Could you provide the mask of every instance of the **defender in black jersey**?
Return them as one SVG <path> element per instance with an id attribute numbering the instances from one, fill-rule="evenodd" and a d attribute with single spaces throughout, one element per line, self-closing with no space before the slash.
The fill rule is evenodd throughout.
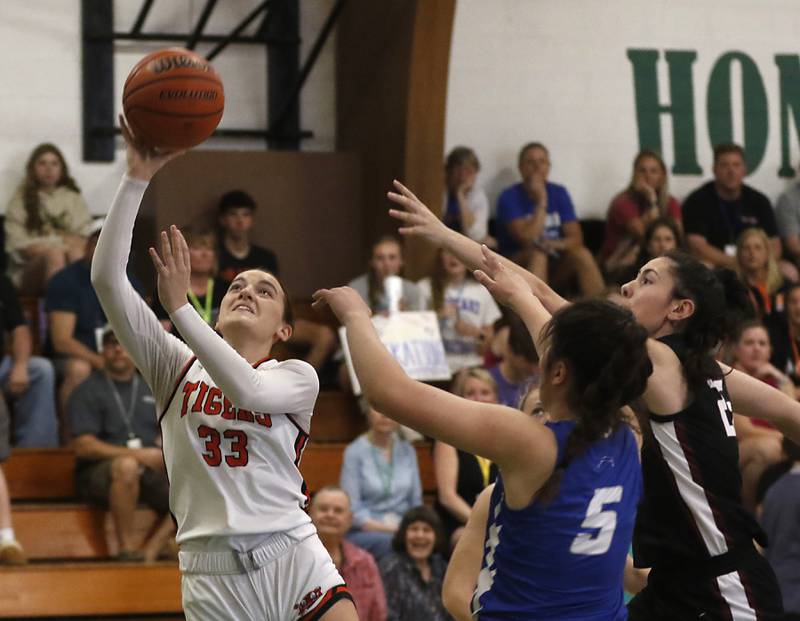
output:
<path id="1" fill-rule="evenodd" d="M 773 570 L 752 544 L 754 539 L 761 545 L 767 544 L 765 534 L 742 504 L 738 446 L 732 412 L 767 418 L 787 433 L 798 434 L 800 405 L 770 387 L 718 364 L 711 355 L 717 345 L 733 331 L 747 306 L 746 292 L 731 273 L 712 272 L 687 255 L 672 253 L 646 264 L 635 281 L 622 287 L 627 304 L 655 338 L 649 350 L 656 371 L 643 399 L 646 415 L 642 425 L 644 440 L 642 452 L 644 495 L 639 507 L 633 545 L 635 566 L 652 568 L 646 588 L 629 605 L 630 620 L 692 619 L 775 620 L 782 618 L 781 594 Z"/>
<path id="2" fill-rule="evenodd" d="M 633 547 L 638 566 L 652 567 L 647 587 L 630 604 L 630 620 L 770 620 L 783 618 L 780 593 L 773 571 L 755 549 L 751 538 L 762 538 L 759 529 L 741 506 L 737 443 L 730 412 L 765 419 L 795 442 L 800 441 L 800 403 L 762 382 L 716 362 L 713 356 L 719 344 L 733 332 L 749 301 L 744 287 L 730 270 L 713 272 L 687 254 L 673 252 L 646 263 L 634 281 L 623 287 L 624 302 L 651 337 L 647 348 L 655 369 L 640 403 L 646 413 L 642 422 L 647 446 L 643 450 L 644 500 L 641 506 Z M 400 207 L 389 213 L 402 222 L 399 233 L 424 239 L 452 253 L 472 269 L 481 269 L 483 256 L 480 245 L 445 227 L 437 217 L 399 182 L 394 183 L 398 191 L 387 196 Z M 568 303 L 532 273 L 501 258 L 503 265 L 523 278 L 551 314 Z"/>

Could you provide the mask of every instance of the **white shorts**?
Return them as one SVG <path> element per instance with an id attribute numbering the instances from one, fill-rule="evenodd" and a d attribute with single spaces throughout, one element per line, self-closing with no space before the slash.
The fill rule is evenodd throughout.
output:
<path id="1" fill-rule="evenodd" d="M 351 598 L 341 577 L 311 524 L 287 533 L 276 533 L 256 548 L 246 552 L 226 551 L 212 552 L 180 551 L 179 560 L 182 575 L 182 592 L 184 613 L 188 621 L 314 621 L 340 599 Z"/>

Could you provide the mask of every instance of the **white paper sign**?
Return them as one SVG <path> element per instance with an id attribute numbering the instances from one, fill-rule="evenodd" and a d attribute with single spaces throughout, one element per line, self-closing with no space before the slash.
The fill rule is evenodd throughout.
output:
<path id="1" fill-rule="evenodd" d="M 379 315 L 372 318 L 373 323 L 383 344 L 412 379 L 424 381 L 449 380 L 451 376 L 440 333 L 436 313 L 431 311 L 422 312 L 398 312 L 387 317 Z M 355 374 L 346 337 L 346 328 L 340 327 L 339 334 L 353 390 L 356 395 L 361 395 L 361 387 Z"/>

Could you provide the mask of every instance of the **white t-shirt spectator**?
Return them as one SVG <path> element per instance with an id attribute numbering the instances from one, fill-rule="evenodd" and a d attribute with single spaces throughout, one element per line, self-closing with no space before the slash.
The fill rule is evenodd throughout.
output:
<path id="1" fill-rule="evenodd" d="M 483 359 L 477 351 L 477 338 L 460 334 L 455 330 L 457 318 L 480 328 L 493 324 L 501 316 L 501 312 L 492 296 L 486 288 L 475 280 L 466 278 L 460 285 L 447 285 L 444 291 L 444 304 L 454 306 L 457 310 L 457 317 L 440 317 L 439 324 L 445 350 L 450 369 L 454 373 L 463 368 L 482 365 Z M 433 310 L 432 290 L 430 278 L 424 278 L 417 283 L 420 291 L 423 307 Z"/>

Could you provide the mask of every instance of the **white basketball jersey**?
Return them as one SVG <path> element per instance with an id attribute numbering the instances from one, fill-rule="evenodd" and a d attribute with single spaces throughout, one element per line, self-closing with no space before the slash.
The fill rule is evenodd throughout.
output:
<path id="1" fill-rule="evenodd" d="M 170 483 L 170 506 L 178 525 L 177 539 L 179 543 L 199 537 L 257 534 L 286 531 L 311 521 L 305 510 L 308 503 L 306 486 L 298 468 L 307 441 L 312 413 L 256 412 L 238 408 L 223 394 L 197 359 L 192 356 L 181 374 L 159 420 L 163 438 L 163 452 Z M 300 373 L 314 373 L 313 368 L 303 362 L 266 360 L 253 366 L 260 372 L 293 364 Z"/>

